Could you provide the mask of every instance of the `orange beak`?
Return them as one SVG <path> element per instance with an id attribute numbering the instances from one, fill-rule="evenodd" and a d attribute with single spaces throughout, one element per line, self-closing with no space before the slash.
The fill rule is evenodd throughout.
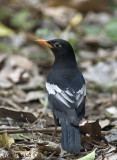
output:
<path id="1" fill-rule="evenodd" d="M 50 48 L 54 48 L 49 44 L 48 45 L 47 40 L 44 40 L 40 39 L 35 41 L 39 42 L 38 43 L 46 46 Z"/>

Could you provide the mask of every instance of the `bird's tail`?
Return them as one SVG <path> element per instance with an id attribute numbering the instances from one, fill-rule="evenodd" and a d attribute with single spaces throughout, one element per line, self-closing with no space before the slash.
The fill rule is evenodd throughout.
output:
<path id="1" fill-rule="evenodd" d="M 63 150 L 68 151 L 66 152 L 78 154 L 80 152 L 81 146 L 80 139 L 80 135 L 79 128 L 74 126 L 68 125 L 66 125 L 66 122 L 62 121 L 61 120 L 62 134 L 62 142 L 61 140 Z"/>

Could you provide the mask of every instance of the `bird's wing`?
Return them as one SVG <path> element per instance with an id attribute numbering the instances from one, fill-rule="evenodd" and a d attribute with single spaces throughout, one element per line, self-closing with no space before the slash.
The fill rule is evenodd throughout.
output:
<path id="1" fill-rule="evenodd" d="M 54 95 L 56 98 L 57 99 L 61 102 L 66 106 L 69 108 L 74 108 L 74 109 L 76 108 L 77 109 L 83 100 L 86 95 L 86 87 L 84 83 L 81 88 L 76 92 L 71 89 L 67 88 L 66 89 L 65 91 L 64 91 L 57 86 L 58 85 L 48 83 L 47 81 L 46 83 L 46 88 L 49 95 Z"/>

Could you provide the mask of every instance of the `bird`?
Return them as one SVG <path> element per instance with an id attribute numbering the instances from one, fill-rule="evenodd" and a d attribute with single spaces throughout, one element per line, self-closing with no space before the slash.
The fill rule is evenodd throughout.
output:
<path id="1" fill-rule="evenodd" d="M 62 39 L 58 39 L 46 40 L 45 40 L 40 39 L 36 40 L 39 44 L 44 45 L 50 48 L 53 53 L 55 58 L 52 66 L 47 76 L 46 83 L 46 88 L 48 96 L 48 100 L 55 119 L 55 124 L 58 125 L 60 121 L 61 125 L 62 135 L 61 141 L 62 149 L 69 153 L 78 154 L 80 153 L 81 149 L 80 133 L 79 129 L 79 125 L 80 121 L 83 117 L 85 114 L 85 110 L 86 90 L 86 86 L 84 78 L 77 65 L 76 59 L 75 56 L 74 51 L 71 45 L 68 41 Z"/>

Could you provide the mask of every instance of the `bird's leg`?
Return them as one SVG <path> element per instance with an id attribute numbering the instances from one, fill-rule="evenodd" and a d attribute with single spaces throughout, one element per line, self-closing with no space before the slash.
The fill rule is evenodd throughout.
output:
<path id="1" fill-rule="evenodd" d="M 53 115 L 55 124 L 55 128 L 51 141 L 54 141 L 55 136 L 57 136 L 57 128 L 59 124 L 59 119 L 56 118 L 54 114 L 53 112 Z"/>

